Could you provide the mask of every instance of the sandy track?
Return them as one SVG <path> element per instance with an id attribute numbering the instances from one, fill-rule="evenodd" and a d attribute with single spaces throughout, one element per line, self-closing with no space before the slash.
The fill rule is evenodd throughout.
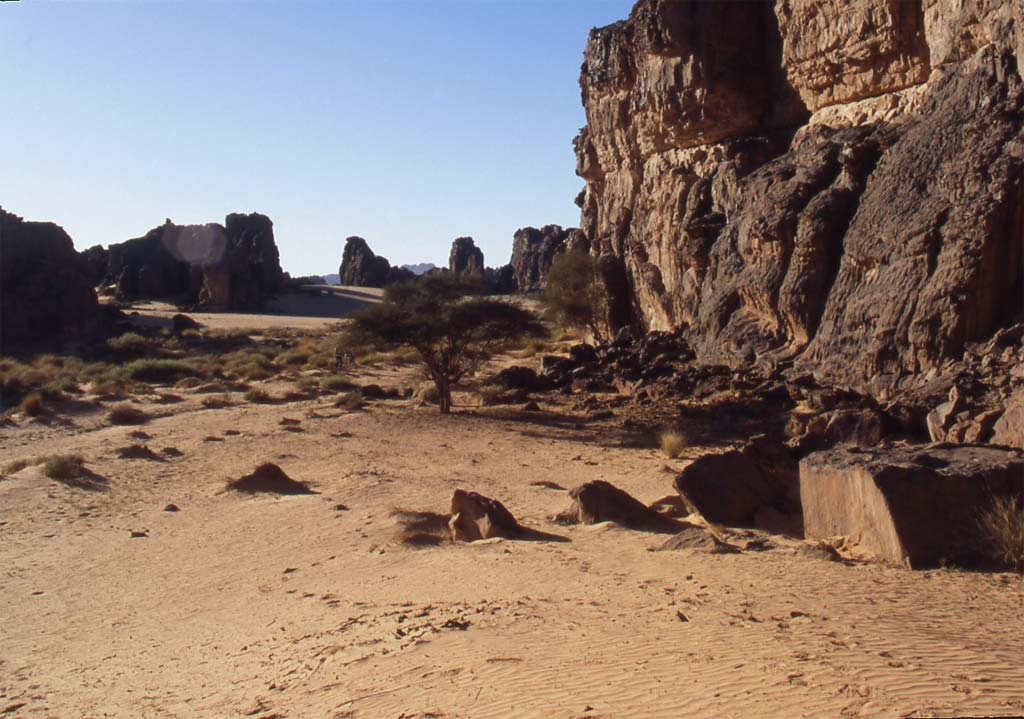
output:
<path id="1" fill-rule="evenodd" d="M 1024 596 L 1020 580 L 1009 576 L 937 571 L 925 573 L 865 564 L 849 566 L 792 556 L 791 542 L 769 552 L 718 556 L 687 552 L 650 552 L 664 537 L 606 526 L 559 528 L 545 518 L 569 505 L 565 493 L 532 485 L 542 479 L 568 487 L 590 479 L 608 479 L 649 502 L 670 492 L 672 474 L 654 450 L 628 446 L 613 419 L 596 424 L 481 409 L 442 419 L 432 411 L 387 401 L 353 414 L 334 409 L 326 400 L 206 411 L 193 396 L 144 427 L 152 449 L 174 446 L 185 455 L 165 462 L 117 459 L 115 448 L 131 443 L 129 428 L 104 426 L 99 415 L 78 415 L 74 428 L 31 424 L 1 430 L 0 451 L 4 457 L 59 451 L 80 451 L 109 488 L 90 492 L 46 480 L 33 467 L 0 482 L 0 708 L 14 717 L 569 717 L 1014 715 L 1024 713 Z M 491 542 L 415 550 L 396 545 L 392 507 L 444 510 L 454 487 L 470 488 L 501 499 L 525 524 L 566 537 L 566 542 Z M 265 460 L 277 461 L 292 477 L 313 483 L 320 495 L 276 499 L 224 493 L 224 484 Z M 299 418 L 303 432 L 284 431 L 282 417 Z M 183 511 L 163 512 L 168 501 Z"/>

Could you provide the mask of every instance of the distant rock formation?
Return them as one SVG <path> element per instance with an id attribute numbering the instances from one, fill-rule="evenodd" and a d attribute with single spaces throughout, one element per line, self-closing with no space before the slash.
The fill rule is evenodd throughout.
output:
<path id="1" fill-rule="evenodd" d="M 483 275 L 484 271 L 484 256 L 482 250 L 476 246 L 472 237 L 459 237 L 453 241 L 449 257 L 449 271 L 456 274 Z"/>
<path id="2" fill-rule="evenodd" d="M 142 237 L 110 245 L 106 283 L 116 283 L 118 297 L 125 299 L 173 298 L 213 308 L 232 309 L 251 309 L 259 307 L 263 300 L 283 287 L 284 279 L 274 238 L 272 221 L 263 214 L 228 214 L 224 226 L 216 223 L 179 226 L 168 220 Z"/>
<path id="3" fill-rule="evenodd" d="M 322 276 L 325 283 L 329 285 L 340 285 L 340 274 L 328 274 Z"/>
<path id="4" fill-rule="evenodd" d="M 513 238 L 513 247 L 510 263 L 512 270 L 516 289 L 525 292 L 533 292 L 542 290 L 548 271 L 555 256 L 565 250 L 568 240 L 575 234 L 582 234 L 574 228 L 564 229 L 558 225 L 547 225 L 539 229 L 532 227 L 525 227 L 516 231 Z"/>
<path id="5" fill-rule="evenodd" d="M 428 263 L 405 264 L 401 266 L 402 268 L 410 271 L 419 276 L 431 271 L 437 269 L 436 265 L 428 262 Z"/>
<path id="6" fill-rule="evenodd" d="M 96 331 L 100 322 L 100 311 L 95 290 L 94 273 L 89 261 L 75 251 L 72 240 L 64 230 L 54 223 L 25 221 L 20 217 L 0 209 L 0 353 L 19 345 L 54 339 L 74 339 L 88 336 Z"/>
<path id="7" fill-rule="evenodd" d="M 347 238 L 339 273 L 341 285 L 371 287 L 383 287 L 389 284 L 413 279 L 415 275 L 409 270 L 399 267 L 392 267 L 386 258 L 375 255 L 363 238 L 356 236 Z"/>
<path id="8" fill-rule="evenodd" d="M 578 172 L 586 181 L 580 221 L 605 281 L 612 324 L 642 330 L 683 328 L 701 360 L 708 363 L 790 365 L 826 381 L 861 388 L 880 395 L 927 380 L 963 354 L 966 344 L 981 342 L 1024 315 L 1024 146 L 1019 129 L 1024 120 L 1024 84 L 1020 72 L 1024 42 L 1024 13 L 1019 2 L 918 0 L 779 0 L 773 4 L 639 0 L 627 20 L 590 32 L 580 82 L 588 124 L 575 141 Z"/>

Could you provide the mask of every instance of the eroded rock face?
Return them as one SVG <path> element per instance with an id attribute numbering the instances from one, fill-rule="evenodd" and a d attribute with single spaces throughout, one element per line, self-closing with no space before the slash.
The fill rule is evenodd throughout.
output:
<path id="1" fill-rule="evenodd" d="M 484 272 L 484 256 L 482 250 L 476 246 L 472 237 L 459 237 L 453 241 L 449 257 L 449 271 L 453 273 L 482 276 Z"/>
<path id="2" fill-rule="evenodd" d="M 800 486 L 805 535 L 812 539 L 844 535 L 883 559 L 915 568 L 934 566 L 943 561 L 972 564 L 985 556 L 984 545 L 978 535 L 979 518 L 996 496 L 1020 496 L 1024 491 L 1024 458 L 1019 451 L 984 447 L 936 445 L 923 447 L 882 450 L 839 448 L 812 454 L 800 461 Z"/>
<path id="3" fill-rule="evenodd" d="M 687 526 L 668 517 L 645 505 L 623 490 L 603 480 L 594 480 L 575 487 L 569 493 L 573 501 L 571 508 L 557 516 L 558 521 L 569 523 L 594 524 L 607 521 L 615 522 L 625 527 L 642 530 L 665 532 L 676 532 Z"/>
<path id="4" fill-rule="evenodd" d="M 1018 69 L 1024 11 L 1020 2 L 933 0 L 779 0 L 773 4 L 639 0 L 629 19 L 590 33 L 580 83 L 588 124 L 576 140 L 577 172 L 587 181 L 580 224 L 599 263 L 609 299 L 609 321 L 639 329 L 684 328 L 701 361 L 732 365 L 789 363 L 824 380 L 883 394 L 941 370 L 971 342 L 982 341 L 1024 312 L 1024 237 L 1022 180 L 1024 91 Z"/>
<path id="5" fill-rule="evenodd" d="M 513 238 L 513 248 L 510 263 L 514 277 L 515 287 L 519 291 L 532 292 L 541 290 L 554 257 L 564 250 L 570 238 L 580 232 L 574 228 L 564 229 L 557 225 L 547 225 L 542 228 L 526 227 L 517 230 Z"/>
<path id="6" fill-rule="evenodd" d="M 72 339 L 85 337 L 95 332 L 99 326 L 100 316 L 93 271 L 88 261 L 75 251 L 72 240 L 64 230 L 54 223 L 29 221 L 0 209 L 0 352 L 18 345 L 53 339 Z"/>
<path id="7" fill-rule="evenodd" d="M 274 237 L 272 221 L 263 214 L 228 214 L 225 224 L 177 225 L 168 220 L 142 237 L 111 245 L 108 252 L 107 282 L 116 283 L 118 297 L 129 300 L 169 297 L 213 308 L 254 309 L 285 284 Z"/>
<path id="8" fill-rule="evenodd" d="M 384 287 L 391 266 L 386 258 L 375 255 L 363 238 L 355 236 L 347 237 L 339 272 L 341 285 L 372 287 Z"/>

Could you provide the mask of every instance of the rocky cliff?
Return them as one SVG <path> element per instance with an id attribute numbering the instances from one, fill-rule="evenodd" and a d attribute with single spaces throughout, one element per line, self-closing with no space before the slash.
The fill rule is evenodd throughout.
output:
<path id="1" fill-rule="evenodd" d="M 1022 177 L 1024 102 L 1018 59 L 1024 47 L 1024 4 L 1019 0 L 777 0 L 774 4 L 639 0 L 628 19 L 590 33 L 580 80 L 588 124 L 575 140 L 579 173 L 586 181 L 580 224 L 598 257 L 608 292 L 610 322 L 642 329 L 684 328 L 702 361 L 732 364 L 794 365 L 823 379 L 883 393 L 933 377 L 961 357 L 966 343 L 982 341 L 1024 314 L 1024 236 L 1022 224 Z"/>
<path id="2" fill-rule="evenodd" d="M 375 255 L 363 238 L 356 236 L 347 237 L 339 272 L 341 285 L 352 286 L 377 287 L 413 279 L 416 275 L 410 270 L 399 266 L 392 267 L 387 258 Z"/>
<path id="3" fill-rule="evenodd" d="M 534 292 L 543 289 L 545 278 L 555 256 L 564 250 L 571 237 L 580 234 L 576 228 L 563 229 L 560 225 L 546 225 L 542 228 L 524 227 L 516 231 L 513 238 L 513 248 L 510 262 L 515 280 L 515 286 L 519 291 Z"/>
<path id="4" fill-rule="evenodd" d="M 86 337 L 95 332 L 100 322 L 100 313 L 90 263 L 75 251 L 72 240 L 60 226 L 47 222 L 31 222 L 0 209 L 0 353 L 5 353 L 19 345 L 53 339 L 67 340 Z"/>
<path id="5" fill-rule="evenodd" d="M 284 278 L 273 233 L 273 222 L 263 214 L 228 214 L 224 224 L 176 225 L 169 220 L 140 237 L 109 246 L 107 282 L 116 283 L 118 296 L 124 299 L 156 298 L 171 297 L 213 308 L 255 309 L 267 296 L 283 288 Z"/>

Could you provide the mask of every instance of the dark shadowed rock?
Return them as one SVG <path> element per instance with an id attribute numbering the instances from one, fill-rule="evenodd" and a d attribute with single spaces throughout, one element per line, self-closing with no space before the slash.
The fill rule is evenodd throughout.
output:
<path id="1" fill-rule="evenodd" d="M 541 384 L 537 373 L 531 368 L 519 366 L 512 366 L 503 369 L 494 375 L 488 382 L 488 384 L 494 384 L 502 387 L 506 389 L 516 389 L 533 390 L 539 388 Z"/>
<path id="2" fill-rule="evenodd" d="M 770 509 L 775 511 L 767 514 L 774 530 L 778 530 L 779 516 L 789 518 L 791 522 L 790 532 L 799 533 L 800 520 L 799 465 L 786 445 L 763 438 L 754 438 L 741 449 L 714 455 L 706 455 L 693 461 L 676 478 L 675 485 L 683 500 L 708 521 L 729 526 L 758 526 L 758 521 L 766 516 L 764 510 Z"/>
<path id="3" fill-rule="evenodd" d="M 483 276 L 485 268 L 483 252 L 476 246 L 472 237 L 459 237 L 453 241 L 449 257 L 449 272 L 460 274 Z"/>
<path id="4" fill-rule="evenodd" d="M 977 521 L 996 496 L 1021 496 L 1024 491 L 1024 457 L 1019 451 L 987 447 L 935 445 L 885 450 L 838 448 L 812 454 L 800 462 L 800 483 L 805 535 L 812 539 L 843 535 L 883 559 L 916 568 L 934 566 L 944 561 L 970 564 L 983 556 Z"/>
<path id="5" fill-rule="evenodd" d="M 522 534 L 522 529 L 511 513 L 498 501 L 473 492 L 456 489 L 451 500 L 451 517 L 449 524 L 453 541 L 473 541 L 497 537 L 506 538 L 514 538 Z"/>
<path id="6" fill-rule="evenodd" d="M 234 214 L 227 215 L 224 226 L 216 223 L 179 226 L 168 220 L 142 237 L 110 245 L 106 282 L 116 283 L 118 297 L 125 300 L 170 298 L 218 309 L 256 309 L 269 297 L 283 288 L 285 279 L 274 238 L 272 221 L 263 214 Z"/>
<path id="7" fill-rule="evenodd" d="M 383 287 L 386 283 L 391 266 L 387 259 L 374 254 L 364 239 L 356 236 L 347 238 L 339 271 L 341 285 L 372 287 Z"/>
<path id="8" fill-rule="evenodd" d="M 172 330 L 175 335 L 179 335 L 188 330 L 196 330 L 200 329 L 200 324 L 186 314 L 178 313 L 172 316 Z"/>
<path id="9" fill-rule="evenodd" d="M 512 255 L 510 262 L 517 290 L 527 292 L 538 291 L 542 289 L 548 271 L 555 256 L 563 251 L 570 234 L 576 231 L 572 228 L 565 230 L 557 225 L 547 225 L 542 228 L 526 227 L 520 229 L 514 234 Z"/>
<path id="10" fill-rule="evenodd" d="M 53 223 L 25 221 L 17 216 L 0 209 L 0 348 L 5 349 L 22 344 L 53 339 L 72 339 L 89 337 L 99 328 L 100 312 L 95 290 L 94 273 L 88 261 L 76 252 L 71 239 L 62 228 Z"/>

